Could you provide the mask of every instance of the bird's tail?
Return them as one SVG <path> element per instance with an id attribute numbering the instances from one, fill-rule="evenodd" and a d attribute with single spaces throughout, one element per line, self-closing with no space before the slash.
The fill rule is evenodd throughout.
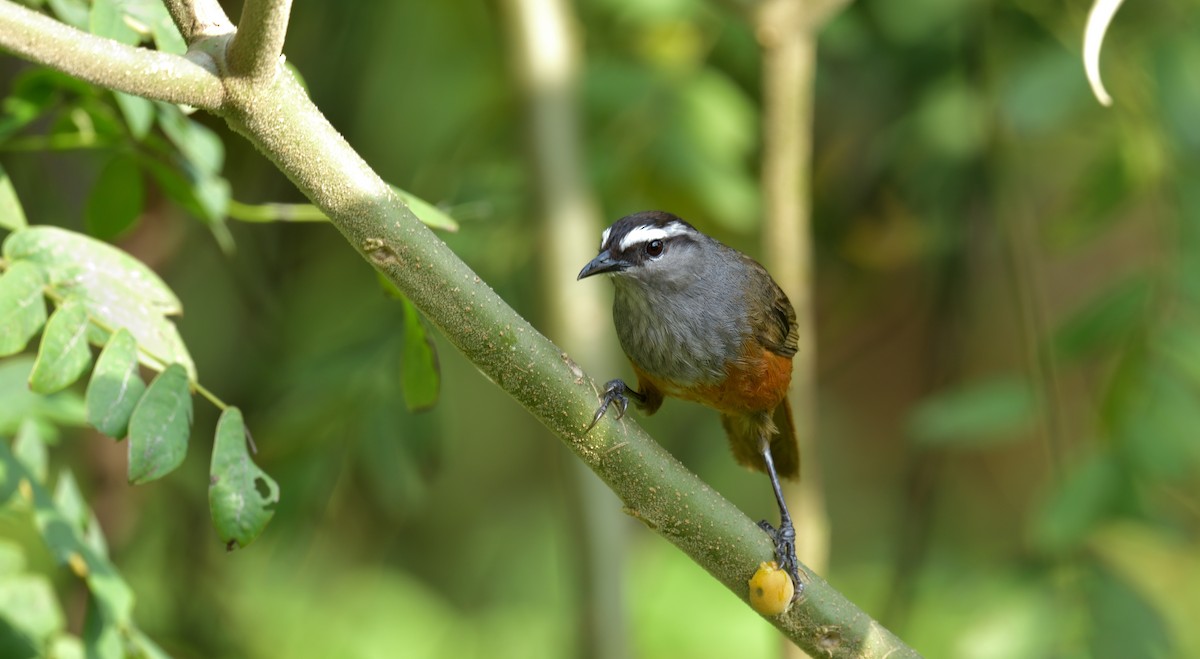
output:
<path id="1" fill-rule="evenodd" d="M 765 432 L 771 437 L 770 444 L 772 457 L 778 476 L 797 480 L 800 472 L 800 452 L 791 410 L 789 402 L 785 399 L 776 408 L 771 416 L 765 414 L 751 415 L 736 415 L 722 414 L 721 418 L 735 458 L 740 464 L 766 473 L 766 466 L 759 449 L 760 436 Z"/>

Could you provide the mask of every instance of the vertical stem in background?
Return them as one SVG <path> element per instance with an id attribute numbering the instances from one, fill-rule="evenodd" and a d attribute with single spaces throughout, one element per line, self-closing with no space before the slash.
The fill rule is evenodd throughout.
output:
<path id="1" fill-rule="evenodd" d="M 756 36 L 762 49 L 763 138 L 761 175 L 764 213 L 764 251 L 768 267 L 793 304 L 797 315 L 799 336 L 790 395 L 802 457 L 800 481 L 785 488 L 796 519 L 798 558 L 820 573 L 825 571 L 829 547 L 829 525 L 824 503 L 816 446 L 816 349 L 811 230 L 811 162 L 816 43 L 816 29 L 809 21 L 806 4 L 801 0 L 767 0 L 759 6 L 753 20 Z"/>
<path id="2" fill-rule="evenodd" d="M 586 175 L 577 101 L 581 55 L 569 0 L 506 0 L 500 4 L 506 21 L 515 72 L 526 104 L 529 160 L 536 197 L 546 326 L 549 335 L 587 368 L 612 369 L 618 362 L 610 347 L 610 326 L 599 286 L 577 284 L 576 273 L 594 254 L 599 234 L 599 214 Z M 564 453 L 563 467 L 570 474 L 577 560 L 568 562 L 579 571 L 581 623 L 577 656 L 612 659 L 628 656 L 625 630 L 622 563 L 625 522 L 619 499 L 581 462 Z"/>

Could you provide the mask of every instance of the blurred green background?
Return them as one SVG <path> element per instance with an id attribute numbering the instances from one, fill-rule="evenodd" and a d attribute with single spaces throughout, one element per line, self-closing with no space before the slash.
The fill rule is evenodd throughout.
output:
<path id="1" fill-rule="evenodd" d="M 857 0 L 825 28 L 818 53 L 813 175 L 820 408 L 818 453 L 832 528 L 829 582 L 929 657 L 1200 657 L 1200 313 L 1200 46 L 1195 5 L 1177 1 L 1127 3 L 1109 33 L 1101 63 L 1116 107 L 1102 109 L 1087 89 L 1079 56 L 1086 4 L 1025 0 Z M 211 229 L 174 207 L 150 179 L 139 225 L 115 242 L 161 272 L 185 303 L 179 325 L 207 387 L 243 409 L 263 466 L 283 488 L 274 521 L 251 547 L 227 554 L 208 521 L 205 469 L 216 410 L 199 400 L 189 461 L 168 479 L 134 489 L 124 482 L 124 446 L 80 429 L 66 429 L 51 464 L 72 466 L 107 535 L 114 561 L 136 594 L 139 628 L 175 657 L 560 657 L 580 654 L 583 589 L 570 456 L 560 443 L 438 337 L 442 397 L 428 413 L 406 412 L 400 390 L 401 308 L 382 291 L 370 269 L 327 224 L 227 224 L 235 250 L 222 250 Z M 524 121 L 498 5 L 463 2 L 304 2 L 294 8 L 285 52 L 330 120 L 385 179 L 447 210 L 462 226 L 444 238 L 459 255 L 536 327 L 545 326 L 538 262 L 547 245 L 535 220 Z M 672 210 L 737 248 L 758 254 L 759 50 L 748 21 L 721 3 L 696 0 L 583 0 L 575 4 L 585 58 L 580 102 L 589 177 L 608 221 L 647 207 Z M 777 632 L 681 554 L 630 519 L 604 550 L 623 554 L 624 606 L 608 612 L 627 625 L 629 654 L 641 657 L 773 656 L 781 648 Z M 111 148 L 30 148 L 7 141 L 0 154 L 31 221 L 84 229 L 84 206 Z M 754 518 L 775 517 L 766 481 L 731 461 L 715 413 L 672 401 L 642 424 L 683 462 Z M 239 202 L 305 201 L 269 163 L 216 119 L 194 114 L 226 142 L 224 174 Z M 31 570 L 52 575 L 69 626 L 80 629 L 83 587 L 42 548 L 24 513 L 0 510 L 0 536 L 21 543 Z M 622 362 L 580 364 L 596 379 L 631 375 Z M 28 64 L 0 58 L 0 89 L 7 89 Z"/>

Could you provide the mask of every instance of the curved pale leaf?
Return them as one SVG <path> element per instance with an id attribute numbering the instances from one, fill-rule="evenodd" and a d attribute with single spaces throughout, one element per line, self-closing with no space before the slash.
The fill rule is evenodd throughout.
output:
<path id="1" fill-rule="evenodd" d="M 146 387 L 138 373 L 137 364 L 137 347 L 135 339 L 126 329 L 121 329 L 111 337 L 101 353 L 86 391 L 88 422 L 105 435 L 118 439 L 125 437 L 131 416 Z"/>
<path id="2" fill-rule="evenodd" d="M 180 364 L 171 364 L 154 379 L 135 408 L 129 423 L 129 446 L 128 477 L 130 482 L 136 484 L 152 481 L 165 475 L 179 466 L 185 458 L 192 417 L 192 403 L 187 372 Z"/>
<path id="3" fill-rule="evenodd" d="M 25 262 L 14 262 L 0 277 L 0 356 L 12 355 L 24 349 L 28 342 L 38 331 L 46 321 L 46 309 L 43 295 L 44 273 L 37 265 Z"/>
<path id="4" fill-rule="evenodd" d="M 237 408 L 229 407 L 222 414 L 217 426 L 211 466 L 209 495 L 210 509 L 217 532 L 229 548 L 246 546 L 258 536 L 274 514 L 274 505 L 279 501 L 279 488 L 276 482 L 253 462 L 248 450 L 243 417 Z M 259 489 L 260 481 L 266 492 Z"/>
<path id="5" fill-rule="evenodd" d="M 1104 37 L 1111 22 L 1123 0 L 1095 0 L 1089 12 L 1085 29 L 1083 55 L 1086 76 L 1094 94 L 1099 102 L 1105 106 L 1112 106 L 1112 99 L 1105 89 L 1101 77 L 1099 61 Z"/>
<path id="6" fill-rule="evenodd" d="M 47 323 L 34 365 L 29 378 L 30 389 L 37 393 L 48 394 L 64 389 L 76 381 L 90 365 L 92 357 L 87 338 L 89 320 L 84 306 L 75 299 L 68 299 L 51 315 Z"/>

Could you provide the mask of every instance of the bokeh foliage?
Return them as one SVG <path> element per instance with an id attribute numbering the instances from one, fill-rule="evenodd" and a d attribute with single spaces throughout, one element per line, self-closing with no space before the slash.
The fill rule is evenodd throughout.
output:
<path id="1" fill-rule="evenodd" d="M 858 0 L 828 26 L 821 40 L 814 153 L 822 416 L 819 441 L 834 534 L 829 580 L 928 657 L 1195 656 L 1200 640 L 1189 614 L 1200 609 L 1198 466 L 1200 459 L 1200 202 L 1196 14 L 1186 2 L 1126 3 L 1110 31 L 1102 64 L 1115 107 L 1104 110 L 1090 97 L 1078 57 L 1085 7 L 1021 0 Z M 177 323 L 207 386 L 242 408 L 260 451 L 257 460 L 284 492 L 271 527 L 250 549 L 230 554 L 209 528 L 205 463 L 196 459 L 145 492 L 125 485 L 123 451 L 81 429 L 86 410 L 78 391 L 18 396 L 37 424 L 4 425 L 10 401 L 0 406 L 0 430 L 50 437 L 44 456 L 26 440 L 13 442 L 7 470 L 42 469 L 47 491 L 0 511 L 0 612 L 17 597 L 42 614 L 5 618 L 10 645 L 68 630 L 89 643 L 84 587 L 31 529 L 40 511 L 60 510 L 88 547 L 102 546 L 136 597 L 136 626 L 173 656 L 562 656 L 572 649 L 579 598 L 558 444 L 452 350 L 420 351 L 420 319 L 380 288 L 370 270 L 326 226 L 230 223 L 236 205 L 303 201 L 265 160 L 212 119 L 122 97 L 5 58 L 0 156 L 28 219 L 112 239 L 163 274 L 189 311 Z M 320 107 L 385 178 L 449 211 L 462 225 L 447 241 L 517 309 L 538 322 L 537 252 L 547 248 L 531 219 L 520 112 L 493 6 L 485 3 L 329 3 L 297 5 L 286 49 Z M 582 97 L 591 177 L 608 218 L 645 208 L 673 209 L 734 246 L 756 251 L 759 86 L 757 45 L 747 23 L 720 3 L 695 0 L 589 0 L 576 4 L 587 56 Z M 775 632 L 662 541 L 635 532 L 626 581 L 634 646 L 641 656 L 761 656 L 775 646 Z M 673 402 L 645 425 L 681 459 L 751 514 L 769 518 L 772 504 L 760 478 L 733 467 L 713 415 Z M 423 414 L 429 387 L 409 386 L 414 360 L 436 361 L 442 369 L 439 401 Z M 218 411 L 196 405 L 197 436 L 211 437 Z M 33 361 L 5 362 L 0 379 L 23 383 Z M 628 374 L 623 364 L 582 364 L 597 377 Z M 59 0 L 55 12 L 87 4 Z"/>

